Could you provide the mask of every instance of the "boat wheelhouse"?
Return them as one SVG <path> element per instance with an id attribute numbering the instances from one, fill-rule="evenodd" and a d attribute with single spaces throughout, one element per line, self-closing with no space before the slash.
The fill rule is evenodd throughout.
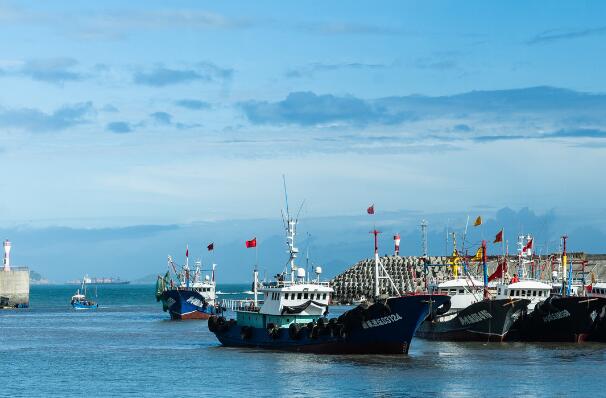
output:
<path id="1" fill-rule="evenodd" d="M 526 299 L 530 300 L 530 304 L 528 306 L 529 311 L 532 311 L 537 303 L 544 300 L 550 296 L 552 287 L 551 285 L 535 280 L 525 280 L 509 284 L 497 284 L 497 298 L 500 299 L 504 298 L 517 299 Z"/>
<path id="2" fill-rule="evenodd" d="M 587 296 L 592 297 L 601 297 L 606 298 L 606 283 L 604 282 L 596 282 L 591 285 L 591 289 L 587 292 Z"/>
<path id="3" fill-rule="evenodd" d="M 473 278 L 458 278 L 446 281 L 430 287 L 430 292 L 433 294 L 445 294 L 451 297 L 451 307 L 450 312 L 455 312 L 483 299 L 483 283 Z"/>

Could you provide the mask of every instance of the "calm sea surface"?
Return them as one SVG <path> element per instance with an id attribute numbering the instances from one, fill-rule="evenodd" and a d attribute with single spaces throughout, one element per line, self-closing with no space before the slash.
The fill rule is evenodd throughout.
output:
<path id="1" fill-rule="evenodd" d="M 540 396 L 606 396 L 606 344 L 524 344 L 438 343 L 414 339 L 409 356 L 328 356 L 272 352 L 258 350 L 222 348 L 207 328 L 206 321 L 170 321 L 154 298 L 154 286 L 99 286 L 98 293 L 99 310 L 87 312 L 75 312 L 68 304 L 76 286 L 33 286 L 31 290 L 31 309 L 0 311 L 0 396 L 20 397 L 119 396 L 247 397 L 316 396 L 371 396 L 390 397 L 413 396 L 493 397 Z M 225 285 L 218 288 L 224 292 L 240 292 L 249 289 L 250 285 Z"/>

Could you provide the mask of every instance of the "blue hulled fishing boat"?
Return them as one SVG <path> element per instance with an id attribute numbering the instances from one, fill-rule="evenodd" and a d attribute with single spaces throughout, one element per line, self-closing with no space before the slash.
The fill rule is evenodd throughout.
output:
<path id="1" fill-rule="evenodd" d="M 277 275 L 274 282 L 259 284 L 256 266 L 253 275 L 254 300 L 236 309 L 236 319 L 228 320 L 220 315 L 209 318 L 209 329 L 224 346 L 262 348 L 328 354 L 376 354 L 398 354 L 407 353 L 414 333 L 433 308 L 448 304 L 450 299 L 447 295 L 401 295 L 379 260 L 377 245 L 377 230 L 373 231 L 375 236 L 375 294 L 373 300 L 359 305 L 336 318 L 328 319 L 329 305 L 333 291 L 328 282 L 320 281 L 321 267 L 315 267 L 316 279 L 310 280 L 306 275 L 305 269 L 296 265 L 295 260 L 299 250 L 295 246 L 296 220 L 290 218 L 287 207 L 285 225 L 290 256 L 289 262 L 290 270 Z M 257 299 L 258 293 L 263 295 L 263 301 Z"/>
<path id="2" fill-rule="evenodd" d="M 156 296 L 157 300 L 162 302 L 163 306 L 163 310 L 169 312 L 171 319 L 208 319 L 210 316 L 220 314 L 222 311 L 216 300 L 215 264 L 213 264 L 211 270 L 207 270 L 210 274 L 202 275 L 204 271 L 201 267 L 201 261 L 196 261 L 195 269 L 192 277 L 188 262 L 188 256 L 189 252 L 187 248 L 186 255 L 186 264 L 178 271 L 171 256 L 168 257 L 169 271 L 163 276 L 158 276 L 156 287 Z M 177 280 L 176 285 L 170 274 L 171 269 Z"/>
<path id="3" fill-rule="evenodd" d="M 70 304 L 73 308 L 77 310 L 92 309 L 98 308 L 98 303 L 97 303 L 86 297 L 86 283 L 87 277 L 84 277 L 82 281 L 81 289 L 77 289 L 76 294 L 72 296 Z"/>

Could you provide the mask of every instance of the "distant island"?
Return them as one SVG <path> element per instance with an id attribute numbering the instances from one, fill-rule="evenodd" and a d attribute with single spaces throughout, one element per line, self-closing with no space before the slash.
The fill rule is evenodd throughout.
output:
<path id="1" fill-rule="evenodd" d="M 149 274 L 147 275 L 137 279 L 132 280 L 131 284 L 147 285 L 151 284 L 155 284 L 157 280 L 157 275 L 159 274 Z"/>
<path id="2" fill-rule="evenodd" d="M 44 285 L 51 284 L 51 282 L 40 274 L 32 270 L 30 270 L 30 285 Z"/>

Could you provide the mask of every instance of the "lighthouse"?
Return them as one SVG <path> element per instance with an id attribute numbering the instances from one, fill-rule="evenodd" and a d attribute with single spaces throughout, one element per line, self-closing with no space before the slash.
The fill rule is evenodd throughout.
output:
<path id="1" fill-rule="evenodd" d="M 11 242 L 7 240 L 5 240 L 3 244 L 4 248 L 4 263 L 3 261 L 4 266 L 3 270 L 6 272 L 10 272 L 10 260 Z"/>
<path id="2" fill-rule="evenodd" d="M 394 253 L 397 257 L 399 255 L 400 247 L 400 236 L 398 232 L 397 234 L 393 236 L 395 248 L 394 249 Z"/>

